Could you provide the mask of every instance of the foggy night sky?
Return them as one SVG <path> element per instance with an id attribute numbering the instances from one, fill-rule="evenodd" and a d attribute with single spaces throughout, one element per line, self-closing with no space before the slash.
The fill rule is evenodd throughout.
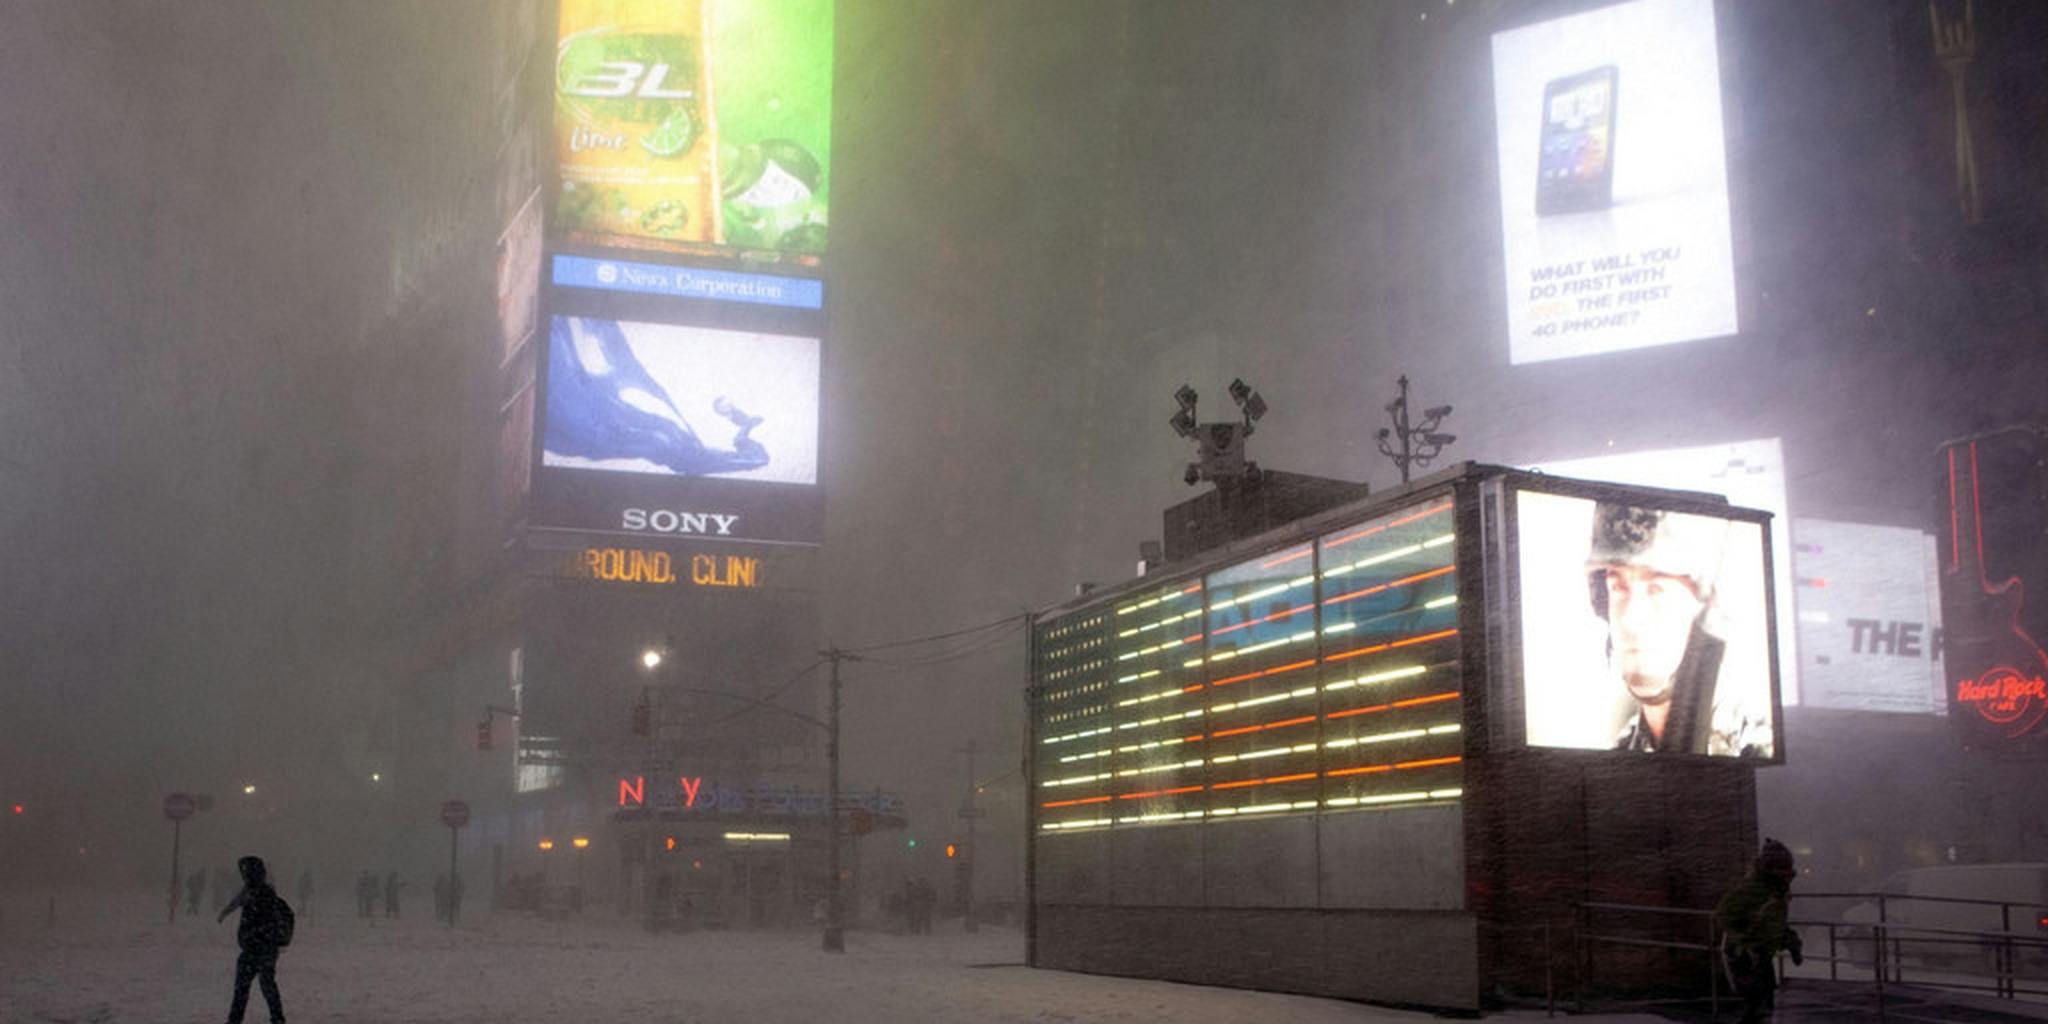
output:
<path id="1" fill-rule="evenodd" d="M 1487 42 L 1506 4 L 1132 0 L 845 0 L 838 11 L 824 463 L 829 516 L 821 585 L 827 639 L 852 646 L 952 629 L 1063 600 L 1078 580 L 1121 581 L 1167 505 L 1192 495 L 1179 476 L 1193 449 L 1166 428 L 1175 386 L 1197 387 L 1206 419 L 1225 414 L 1224 384 L 1241 374 L 1273 405 L 1250 451 L 1267 468 L 1393 483 L 1370 438 L 1401 372 L 1422 404 L 1456 403 L 1454 458 L 1504 463 L 1782 436 L 1796 515 L 1926 528 L 1932 446 L 1979 425 L 2043 413 L 2040 277 L 1991 271 L 1954 284 L 1925 238 L 1945 203 L 1946 81 L 1901 40 L 1913 3 L 1740 3 L 1722 30 L 1743 329 L 1738 337 L 1511 368 L 1506 358 Z M 459 518 L 478 482 L 474 349 L 491 343 L 491 55 L 472 40 L 514 19 L 494 2 L 274 4 L 25 3 L 0 13 L 0 703 L 0 797 L 60 806 L 94 843 L 156 842 L 158 796 L 252 777 L 315 796 L 357 767 L 395 676 L 476 561 Z M 847 773 L 939 802 L 957 770 L 946 749 L 976 737 L 997 771 L 1014 763 L 1022 731 L 1023 643 L 1015 636 L 980 657 L 849 681 Z M 2037 224 L 2044 200 L 2039 144 L 1990 116 L 1981 158 L 1995 207 Z M 418 314 L 449 289 L 476 294 L 474 322 Z"/>

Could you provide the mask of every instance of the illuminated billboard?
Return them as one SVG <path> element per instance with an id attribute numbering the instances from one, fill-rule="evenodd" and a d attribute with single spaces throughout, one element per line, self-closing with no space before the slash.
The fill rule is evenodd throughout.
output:
<path id="1" fill-rule="evenodd" d="M 1529 467 L 1549 474 L 1637 486 L 1695 491 L 1722 496 L 1735 505 L 1774 513 L 1769 531 L 1774 552 L 1791 551 L 1785 468 L 1780 439 L 1772 438 L 1704 446 L 1631 452 L 1549 462 Z M 1777 603 L 1779 670 L 1785 704 L 1800 702 L 1790 558 L 1778 558 L 1772 563 L 1775 593 L 1786 596 Z"/>
<path id="2" fill-rule="evenodd" d="M 1496 128 L 1510 358 L 1518 364 L 1728 335 L 1738 330 L 1713 0 L 1637 0 L 1495 34 L 1492 41 Z"/>
<path id="3" fill-rule="evenodd" d="M 1945 714 L 1941 683 L 1943 635 L 1939 614 L 1934 537 L 1916 529 L 1800 518 L 1793 525 L 1792 572 L 1796 594 L 1802 705 L 1851 710 Z"/>
<path id="4" fill-rule="evenodd" d="M 820 350 L 818 338 L 799 335 L 559 313 L 549 319 L 534 523 L 537 527 L 648 536 L 816 543 L 821 529 L 818 489 Z"/>
<path id="5" fill-rule="evenodd" d="M 833 25 L 831 0 L 561 0 L 555 75 L 556 168 L 552 221 L 558 238 L 569 244 L 723 256 L 815 266 L 825 250 L 828 231 Z"/>
<path id="6" fill-rule="evenodd" d="M 1755 518 L 1682 512 L 1624 501 L 1522 490 L 1515 494 L 1525 738 L 1531 746 L 1773 759 L 1777 751 L 1763 522 Z"/>

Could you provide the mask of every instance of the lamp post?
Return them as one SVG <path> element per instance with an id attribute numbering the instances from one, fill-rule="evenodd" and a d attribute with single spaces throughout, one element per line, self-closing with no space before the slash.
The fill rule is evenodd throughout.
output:
<path id="1" fill-rule="evenodd" d="M 858 657 L 834 647 L 819 653 L 831 662 L 828 737 L 829 782 L 828 787 L 828 866 L 829 874 L 826 923 L 822 939 L 822 949 L 827 952 L 844 952 L 840 852 L 840 716 L 841 700 L 840 663 L 846 660 L 859 661 Z"/>
<path id="2" fill-rule="evenodd" d="M 580 914 L 582 906 L 584 879 L 584 852 L 591 843 L 588 837 L 579 835 L 572 838 L 572 844 L 575 850 L 575 884 L 572 890 L 572 910 Z"/>

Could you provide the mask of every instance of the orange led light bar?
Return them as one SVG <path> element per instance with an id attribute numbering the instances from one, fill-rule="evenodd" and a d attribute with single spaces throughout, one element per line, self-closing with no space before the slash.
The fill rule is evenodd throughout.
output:
<path id="1" fill-rule="evenodd" d="M 1251 626 L 1270 622 L 1289 617 L 1304 611 L 1308 611 L 1314 608 L 1314 603 L 1308 603 L 1258 618 L 1221 628 L 1212 630 L 1209 634 L 1212 638 Z"/>
<path id="2" fill-rule="evenodd" d="M 1242 788 L 1260 785 L 1310 780 L 1319 777 L 1317 772 L 1308 772 L 1288 775 L 1248 779 L 1214 784 L 1211 788 L 1215 790 Z"/>
<path id="3" fill-rule="evenodd" d="M 1047 809 L 1104 802 L 1111 800 L 1111 796 L 1105 795 L 1099 796 L 1042 803 L 1041 807 Z"/>
<path id="4" fill-rule="evenodd" d="M 1458 699 L 1461 695 L 1460 690 L 1441 693 L 1375 705 L 1348 709 L 1330 713 L 1325 716 L 1326 720 L 1334 720 L 1347 717 Z"/>
<path id="5" fill-rule="evenodd" d="M 1347 536 L 1324 542 L 1325 550 L 1399 526 L 1408 524 L 1438 513 L 1450 510 L 1454 505 L 1447 501 L 1440 504 L 1405 517 L 1365 529 Z"/>
<path id="6" fill-rule="evenodd" d="M 1447 565 L 1436 569 L 1429 570 L 1386 583 L 1364 588 L 1326 599 L 1321 603 L 1326 606 L 1366 596 L 1453 572 L 1455 565 Z"/>
<path id="7" fill-rule="evenodd" d="M 1314 658 L 1300 661 L 1212 681 L 1209 686 L 1218 687 L 1257 678 L 1274 675 L 1314 665 Z"/>
<path id="8" fill-rule="evenodd" d="M 1261 563 L 1259 568 L 1264 569 L 1272 568 L 1311 555 L 1313 550 L 1311 547 L 1304 546 L 1301 550 Z"/>
<path id="9" fill-rule="evenodd" d="M 1201 791 L 1205 787 L 1201 785 L 1189 786 L 1141 792 L 1121 795 L 1116 798 L 1120 800 L 1130 800 L 1182 794 Z"/>
<path id="10" fill-rule="evenodd" d="M 1310 715 L 1290 719 L 1212 732 L 1208 734 L 1208 738 L 1218 738 L 1287 727 L 1316 721 L 1316 716 Z"/>
<path id="11" fill-rule="evenodd" d="M 1324 662 L 1332 662 L 1382 651 L 1431 641 L 1455 635 L 1458 629 L 1452 628 L 1400 640 L 1368 646 L 1325 656 Z"/>
<path id="12" fill-rule="evenodd" d="M 1378 764 L 1331 770 L 1323 774 L 1330 778 L 1363 774 L 1368 774 L 1399 770 L 1405 770 L 1459 763 L 1463 759 L 1458 756 L 1436 758 L 1388 764 Z"/>

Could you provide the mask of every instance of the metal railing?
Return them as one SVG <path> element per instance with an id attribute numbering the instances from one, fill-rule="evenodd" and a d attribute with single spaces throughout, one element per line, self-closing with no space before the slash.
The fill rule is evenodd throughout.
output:
<path id="1" fill-rule="evenodd" d="M 1577 968 L 1575 1001 L 1578 1012 L 1586 1011 L 1586 992 L 1592 968 L 1592 946 L 1596 943 L 1615 945 L 1697 951 L 1705 955 L 1711 1013 L 1718 1019 L 1722 979 L 1719 961 L 1715 954 L 1720 938 L 1712 910 L 1587 901 L 1576 904 Z M 1693 942 L 1680 939 L 1648 938 L 1637 935 L 1605 934 L 1592 930 L 1592 919 L 1597 914 L 1634 914 L 1695 919 L 1705 942 Z"/>
<path id="2" fill-rule="evenodd" d="M 1879 893 L 1793 893 L 1795 901 L 1855 900 L 1876 905 L 1876 921 L 1801 918 L 1790 921 L 1795 928 L 1825 928 L 1829 952 L 1826 958 L 1830 980 L 1840 980 L 1841 966 L 1866 967 L 1866 958 L 1855 955 L 1857 945 L 1868 946 L 1867 964 L 1881 1001 L 1885 986 L 1907 984 L 1964 991 L 1988 991 L 2000 998 L 2015 999 L 2022 995 L 2048 996 L 2048 970 L 2038 976 L 2021 976 L 2021 956 L 2038 955 L 2048 969 L 2048 930 L 2012 927 L 2016 916 L 2030 926 L 2042 919 L 2042 909 L 2030 903 L 1979 899 Z M 1897 915 L 1901 903 L 1998 908 L 1998 928 L 1973 929 L 1914 923 Z M 1988 967 L 1989 983 L 1973 980 L 1982 976 L 1968 967 Z M 1921 972 L 1919 977 L 1907 978 L 1909 967 Z M 1965 969 L 1941 971 L 1942 965 Z"/>
<path id="3" fill-rule="evenodd" d="M 1793 893 L 1794 900 L 1853 900 L 1875 903 L 1877 920 L 1866 922 L 1796 917 L 1787 923 L 1803 931 L 1826 929 L 1827 954 L 1809 949 L 1801 959 L 1825 963 L 1829 981 L 1856 981 L 1857 977 L 1844 977 L 1843 967 L 1868 968 L 1879 1020 L 1886 1019 L 1887 988 L 1903 986 L 1993 993 L 2003 999 L 2048 995 L 2048 927 L 2032 930 L 2012 928 L 2016 916 L 2030 927 L 2045 919 L 2043 909 L 2021 902 L 1874 893 Z M 1712 910 L 1590 901 L 1576 904 L 1575 937 L 1577 950 L 1576 1007 L 1583 1013 L 1592 972 L 1593 947 L 1600 944 L 1693 951 L 1705 954 L 1710 1012 L 1718 1019 L 1723 978 L 1719 952 L 1721 938 Z M 1998 907 L 2000 928 L 1976 930 L 1917 924 L 1897 918 L 1898 904 L 1910 902 Z M 1593 928 L 1595 918 L 1620 915 L 1690 919 L 1656 937 Z M 1935 965 L 1955 958 L 1988 967 L 1988 981 L 1969 971 L 1939 971 Z M 2021 962 L 2038 956 L 2044 973 L 2022 975 Z M 1696 928 L 1705 941 L 1692 941 L 1683 934 Z M 1868 948 L 1868 956 L 1857 956 L 1859 943 Z"/>
<path id="4" fill-rule="evenodd" d="M 1478 926 L 1505 938 L 1517 935 L 1530 935 L 1536 938 L 1543 952 L 1543 999 L 1547 1017 L 1556 1017 L 1557 1005 L 1553 927 L 1548 919 L 1535 924 L 1511 925 L 1480 921 Z"/>

